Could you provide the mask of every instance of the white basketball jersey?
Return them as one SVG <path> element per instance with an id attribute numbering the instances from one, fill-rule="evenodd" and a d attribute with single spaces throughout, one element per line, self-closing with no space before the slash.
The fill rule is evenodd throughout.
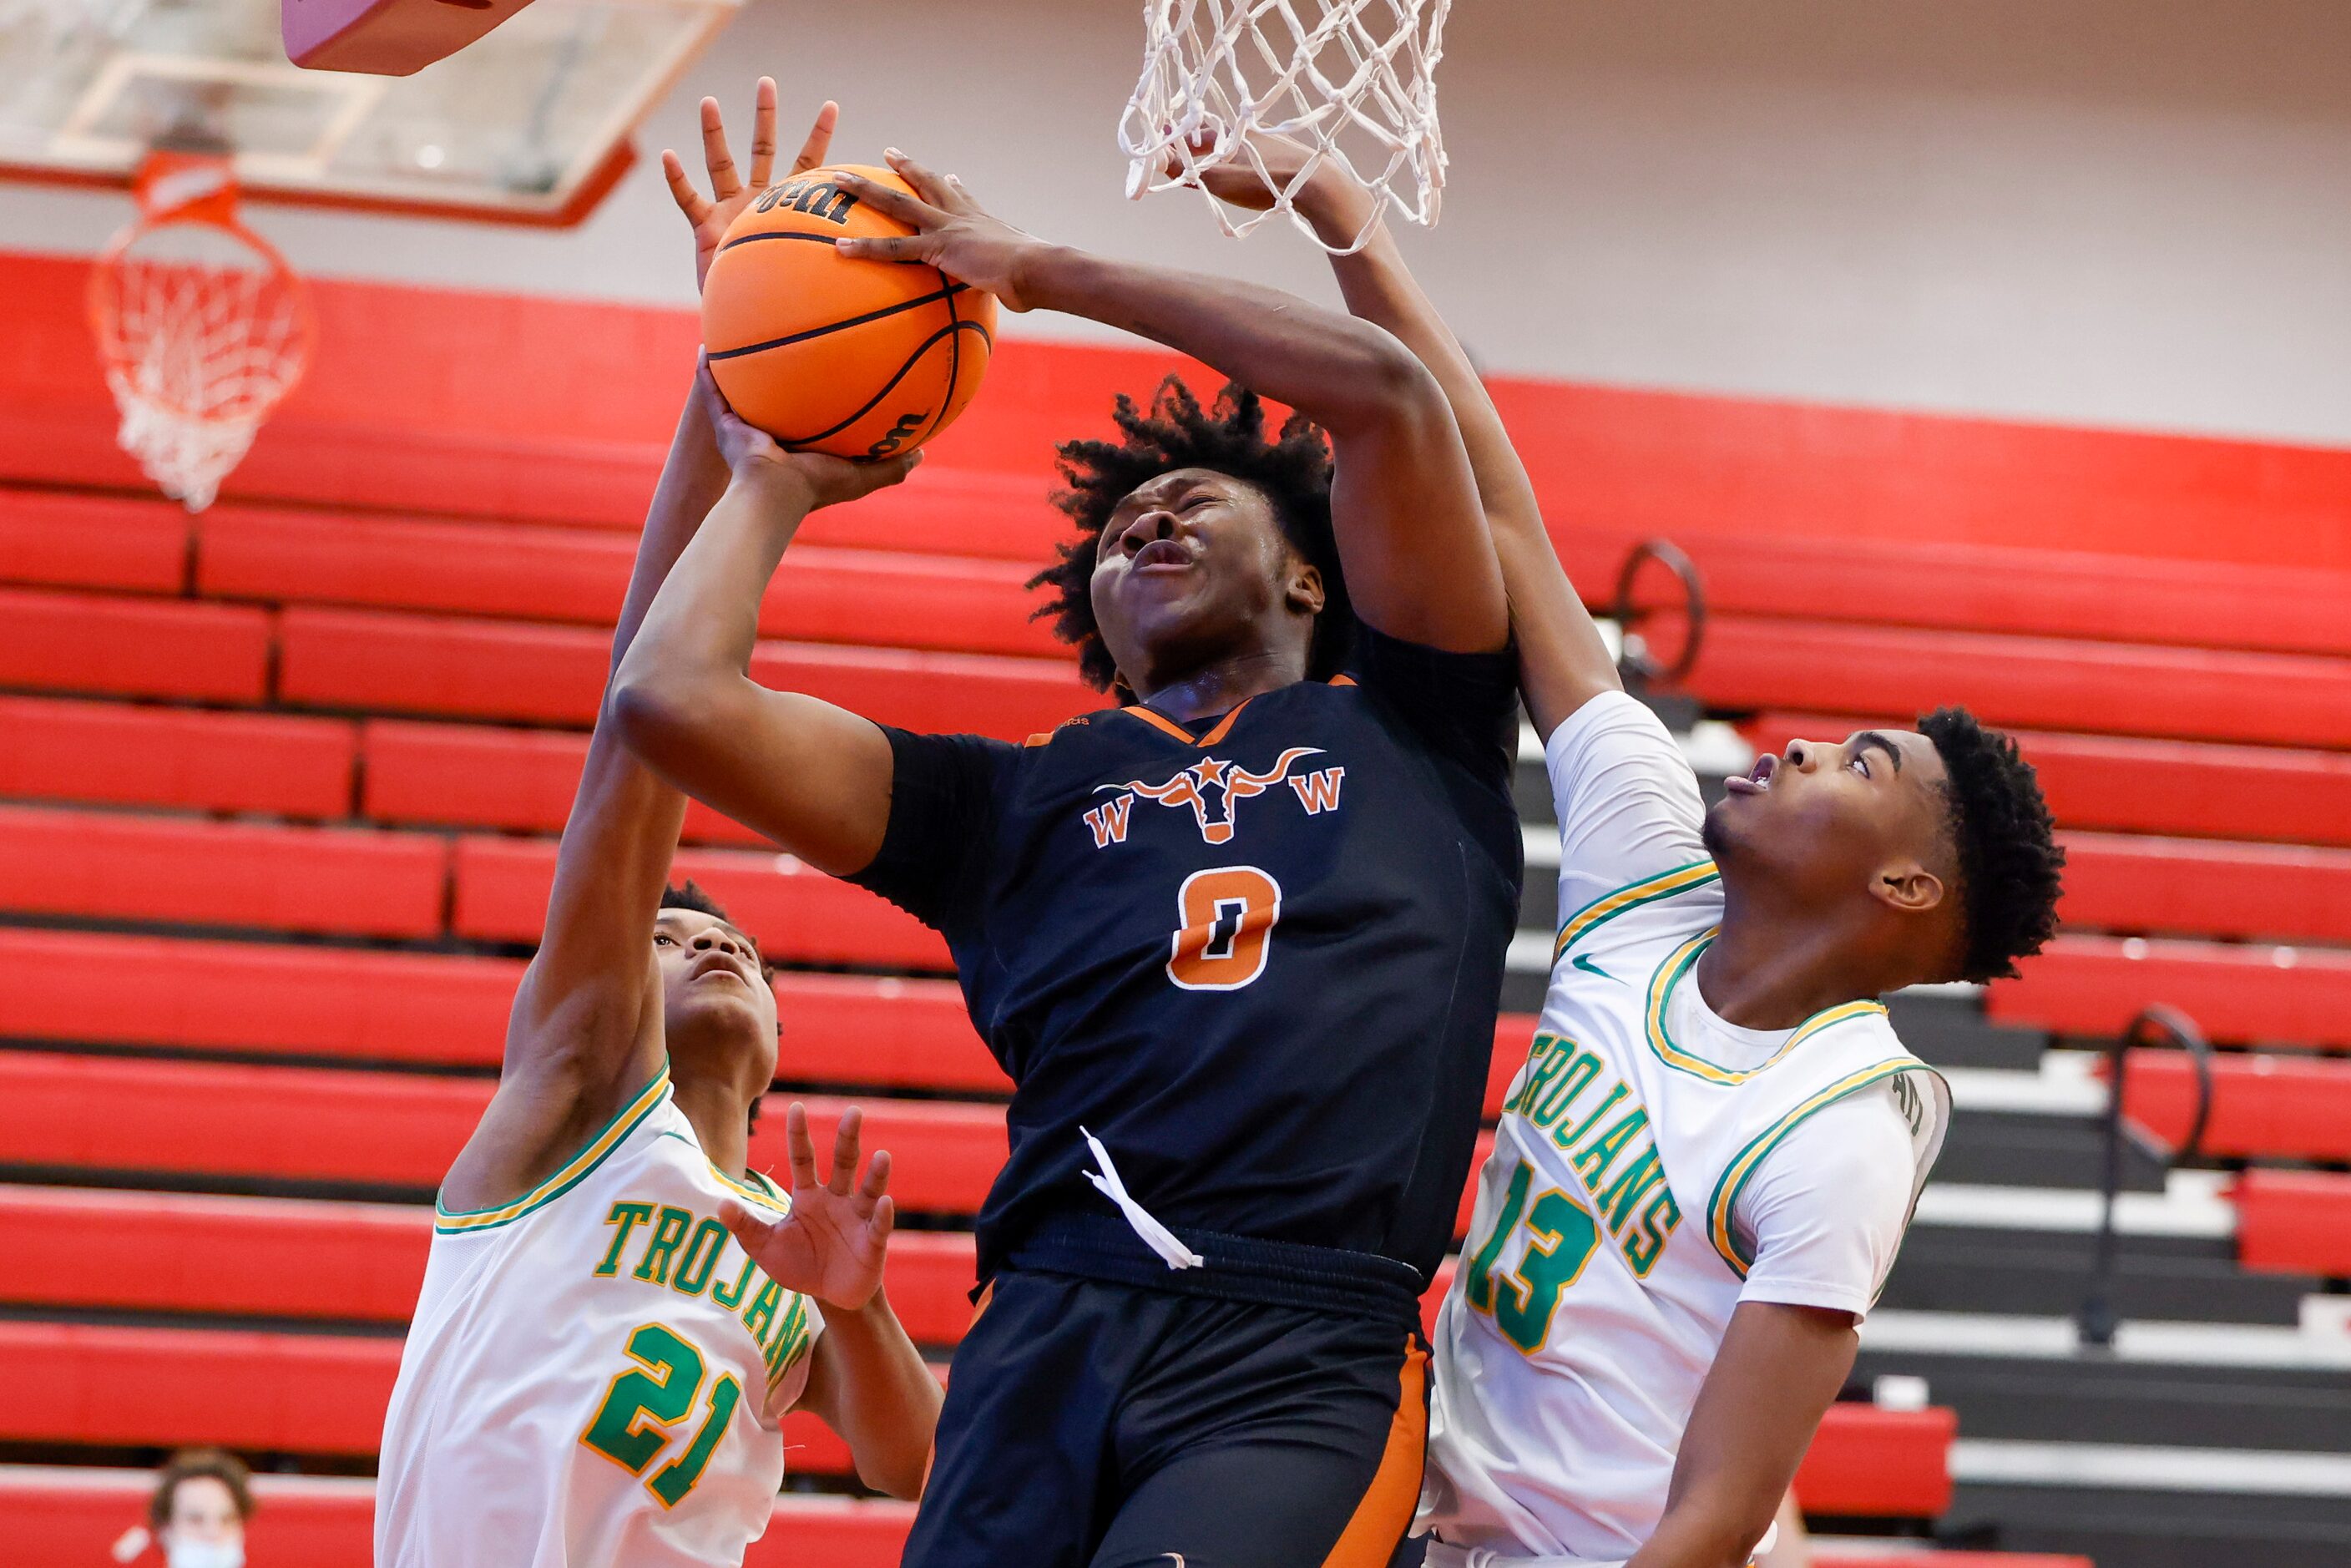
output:
<path id="1" fill-rule="evenodd" d="M 1902 1049 L 1881 1006 L 1865 1000 L 1826 1009 L 1792 1030 L 1767 1033 L 1731 1027 L 1707 1009 L 1693 975 L 1723 909 L 1718 873 L 1698 843 L 1696 782 L 1656 720 L 1608 713 L 1615 733 L 1577 765 L 1614 800 L 1562 799 L 1561 811 L 1606 819 L 1601 843 L 1683 844 L 1686 861 L 1579 903 L 1558 936 L 1551 987 L 1529 1058 L 1510 1085 L 1459 1269 L 1438 1321 L 1426 1522 L 1449 1548 L 1431 1561 L 1619 1564 L 1646 1541 L 1661 1516 L 1682 1431 L 1757 1259 L 1740 1201 L 1773 1154 L 1830 1106 L 1882 1100 L 1887 1124 L 1865 1124 L 1894 1157 L 1871 1167 L 1870 1182 L 1898 1186 L 1896 1218 L 1904 1223 L 1942 1142 L 1949 1100 L 1941 1078 Z M 1865 1309 L 1883 1274 L 1848 1295 L 1766 1294 L 1767 1299 Z M 1688 784 L 1661 778 L 1659 749 Z M 1562 889 L 1578 874 L 1591 870 L 1562 863 Z M 1642 817 L 1669 808 L 1663 826 Z"/>
<path id="2" fill-rule="evenodd" d="M 715 1217 L 724 1197 L 779 1214 L 789 1201 L 770 1184 L 741 1185 L 711 1166 L 662 1072 L 569 1162 L 528 1194 L 495 1210 L 459 1214 L 439 1209 L 425 1277 L 387 1417 L 377 1495 L 376 1560 L 381 1568 L 563 1568 L 736 1565 L 768 1523 L 785 1469 L 778 1419 L 804 1390 L 810 1348 L 823 1323 L 812 1303 L 768 1281 Z"/>

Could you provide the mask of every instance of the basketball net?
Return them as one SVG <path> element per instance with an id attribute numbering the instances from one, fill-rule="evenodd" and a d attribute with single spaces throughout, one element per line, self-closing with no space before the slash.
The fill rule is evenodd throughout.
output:
<path id="1" fill-rule="evenodd" d="M 1146 47 L 1144 72 L 1120 125 L 1120 143 L 1131 159 L 1128 195 L 1202 183 L 1200 172 L 1225 163 L 1246 161 L 1275 198 L 1271 209 L 1236 220 L 1226 204 L 1209 197 L 1224 232 L 1239 236 L 1280 213 L 1336 255 L 1359 250 L 1389 209 L 1422 225 L 1437 221 L 1446 168 L 1433 79 L 1451 0 L 1145 0 Z M 1325 243 L 1292 204 L 1323 161 L 1333 160 L 1373 193 L 1374 205 L 1364 226 L 1344 247 Z M 1257 132 L 1305 143 L 1311 154 L 1287 186 L 1276 183 L 1250 137 Z"/>
<path id="2" fill-rule="evenodd" d="M 111 241 L 93 267 L 89 306 L 107 382 L 121 416 L 118 443 L 163 491 L 194 513 L 212 504 L 221 481 L 246 455 L 260 425 L 298 381 L 308 364 L 315 328 L 307 287 L 276 249 L 236 221 L 235 181 L 227 160 L 214 155 L 162 152 L 151 153 L 134 181 L 141 216 Z"/>

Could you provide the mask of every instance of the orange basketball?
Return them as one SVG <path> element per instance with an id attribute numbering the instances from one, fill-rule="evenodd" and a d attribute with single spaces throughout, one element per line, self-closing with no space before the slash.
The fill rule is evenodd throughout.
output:
<path id="1" fill-rule="evenodd" d="M 794 176 L 768 189 L 731 224 L 710 267 L 703 292 L 703 339 L 718 386 L 737 413 L 786 445 L 857 459 L 880 459 L 924 444 L 955 420 L 978 390 L 991 354 L 998 303 L 929 267 L 843 257 L 831 243 L 838 238 L 899 235 L 911 231 L 836 185 L 827 167 Z M 888 169 L 844 164 L 841 168 L 904 192 L 909 187 Z"/>

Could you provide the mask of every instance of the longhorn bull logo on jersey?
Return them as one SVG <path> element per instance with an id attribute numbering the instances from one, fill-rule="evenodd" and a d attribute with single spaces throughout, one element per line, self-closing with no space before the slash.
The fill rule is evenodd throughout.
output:
<path id="1" fill-rule="evenodd" d="M 1302 758 L 1322 754 L 1319 747 L 1291 747 L 1284 751 L 1268 771 L 1257 772 L 1212 756 L 1182 769 L 1165 782 L 1155 784 L 1139 779 L 1097 787 L 1097 792 L 1114 796 L 1084 814 L 1097 848 L 1125 840 L 1134 801 L 1138 797 L 1171 807 L 1189 807 L 1206 842 L 1223 845 L 1235 838 L 1237 805 L 1286 782 L 1310 816 L 1337 809 L 1345 768 L 1334 767 L 1292 775 L 1291 768 Z"/>

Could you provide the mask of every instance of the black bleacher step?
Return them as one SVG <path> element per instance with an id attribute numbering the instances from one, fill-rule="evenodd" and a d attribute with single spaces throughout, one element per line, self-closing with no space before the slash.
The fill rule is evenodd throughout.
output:
<path id="1" fill-rule="evenodd" d="M 2029 1071 L 2038 1066 L 2049 1039 L 2043 1031 L 1994 1024 L 1984 1017 L 1980 997 L 1938 994 L 1898 993 L 1886 999 L 1891 1022 L 1907 1050 L 1938 1067 L 2005 1069 Z"/>
<path id="2" fill-rule="evenodd" d="M 2341 1568 L 2351 1562 L 2351 1500 L 2325 1497 L 2230 1494 L 2101 1487 L 2033 1486 L 1962 1482 L 1936 1533 L 1940 1540 L 1972 1548 L 2088 1556 L 2099 1568 Z"/>
<path id="3" fill-rule="evenodd" d="M 1879 1306 L 1910 1311 L 1970 1312 L 2067 1317 L 2076 1312 L 2088 1290 L 2095 1239 L 2087 1234 L 1913 1225 Z M 2302 1296 L 2318 1289 L 2318 1281 L 2303 1276 L 2255 1274 L 2236 1268 L 2231 1244 L 2223 1239 L 2128 1236 L 2121 1238 L 2109 1300 L 2124 1317 L 2292 1326 L 2297 1322 Z"/>
<path id="4" fill-rule="evenodd" d="M 1972 1438 L 2340 1453 L 2351 1450 L 2351 1369 L 2311 1366 L 2188 1365 L 2119 1358 L 2089 1350 L 2061 1357 L 1938 1354 L 1871 1348 L 1865 1342 L 1854 1374 L 1865 1384 L 1887 1374 L 1924 1376 L 1934 1403 L 1957 1409 L 1960 1432 Z"/>
<path id="5" fill-rule="evenodd" d="M 1933 1176 L 1936 1182 L 2047 1188 L 2097 1188 L 2103 1185 L 2104 1122 L 2095 1117 L 2028 1112 L 1962 1110 L 1956 1111 Z M 2164 1189 L 2164 1162 L 2139 1140 L 2127 1134 L 2123 1141 L 2121 1176 L 2124 1191 L 2158 1192 Z"/>

